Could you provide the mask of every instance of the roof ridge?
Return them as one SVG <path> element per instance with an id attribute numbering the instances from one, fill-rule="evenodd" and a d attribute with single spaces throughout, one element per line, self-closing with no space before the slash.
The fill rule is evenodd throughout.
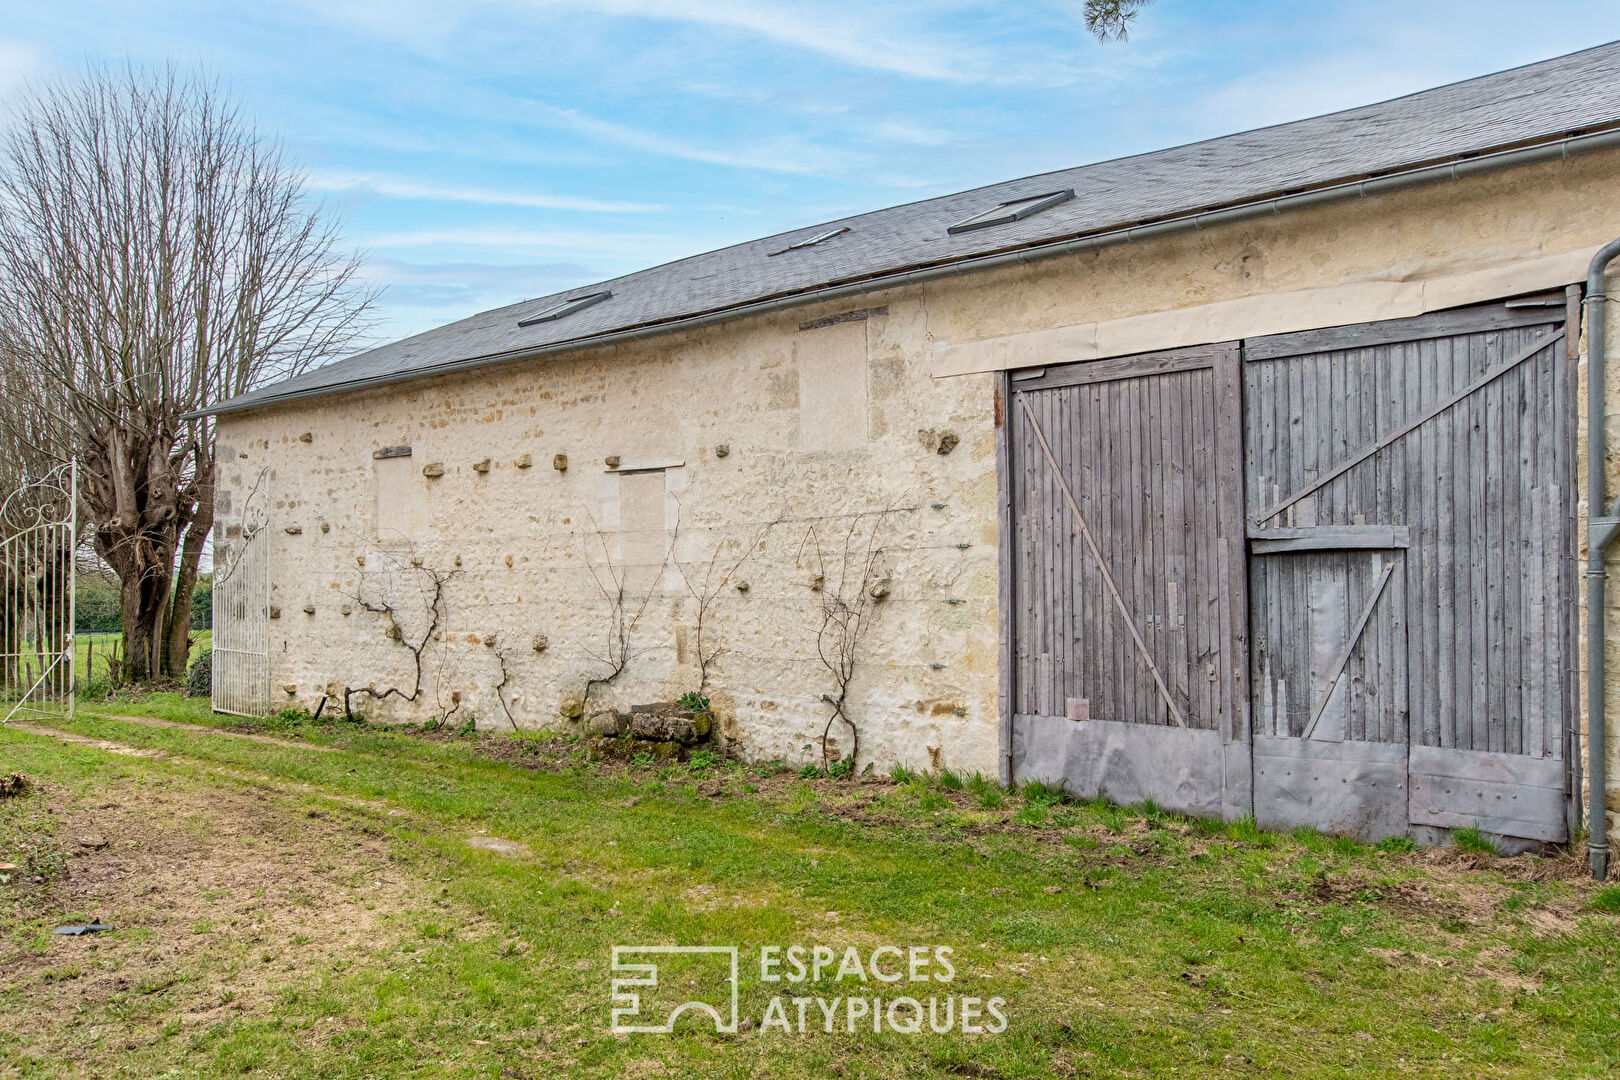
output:
<path id="1" fill-rule="evenodd" d="M 879 288 L 897 273 L 1056 247 L 1073 238 L 1110 235 L 1155 222 L 1171 221 L 1541 143 L 1620 124 L 1620 40 L 1577 51 L 1367 104 L 1149 151 L 1034 174 L 796 227 L 491 309 L 371 349 L 219 404 L 215 411 L 233 411 L 279 400 L 426 375 L 486 358 L 581 346 L 643 328 L 672 329 L 698 319 L 713 321 L 751 305 L 862 287 Z M 975 197 L 1009 199 L 1047 184 L 1075 188 L 1076 198 L 1020 220 L 951 235 L 949 225 L 988 207 L 974 205 Z M 611 291 L 612 297 L 557 319 L 520 328 L 517 312 L 586 291 Z M 851 230 L 822 243 L 768 258 L 785 239 L 840 226 Z M 1410 102 L 1428 97 L 1433 108 L 1413 107 Z"/>

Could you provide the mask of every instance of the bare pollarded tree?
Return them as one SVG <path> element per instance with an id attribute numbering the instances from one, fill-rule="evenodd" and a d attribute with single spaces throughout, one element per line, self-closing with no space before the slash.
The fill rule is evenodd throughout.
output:
<path id="1" fill-rule="evenodd" d="M 0 359 L 8 386 L 29 386 L 28 397 L 7 396 L 0 412 L 10 442 L 24 441 L 49 458 L 80 457 L 81 510 L 99 553 L 120 577 L 127 678 L 184 674 L 192 596 L 214 515 L 215 453 L 211 420 L 196 411 L 274 378 L 290 375 L 349 347 L 363 330 L 371 296 L 357 284 L 358 256 L 341 250 L 335 220 L 308 196 L 303 176 L 275 140 L 265 137 L 211 79 L 170 69 L 129 68 L 91 68 L 74 80 L 34 88 L 23 95 L 0 141 Z"/>

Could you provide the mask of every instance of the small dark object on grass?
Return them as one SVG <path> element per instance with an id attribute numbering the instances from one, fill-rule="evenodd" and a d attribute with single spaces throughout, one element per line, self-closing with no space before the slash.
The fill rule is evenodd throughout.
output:
<path id="1" fill-rule="evenodd" d="M 56 928 L 51 932 L 56 935 L 77 936 L 111 931 L 113 926 L 102 924 L 98 917 L 89 924 L 64 926 Z"/>
<path id="2" fill-rule="evenodd" d="M 27 794 L 32 789 L 32 783 L 26 775 L 18 773 L 0 774 L 0 797 L 15 797 Z"/>

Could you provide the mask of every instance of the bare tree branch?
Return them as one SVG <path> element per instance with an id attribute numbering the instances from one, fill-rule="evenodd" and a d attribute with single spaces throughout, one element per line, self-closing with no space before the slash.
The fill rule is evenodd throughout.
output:
<path id="1" fill-rule="evenodd" d="M 344 718 L 353 719 L 351 700 L 354 695 L 366 695 L 380 702 L 394 696 L 413 704 L 420 699 L 424 689 L 424 654 L 437 638 L 448 614 L 445 596 L 446 586 L 460 571 L 445 571 L 427 566 L 420 557 L 411 557 L 406 565 L 391 557 L 378 555 L 388 561 L 384 573 L 364 575 L 351 598 L 365 610 L 383 617 L 387 638 L 398 642 L 410 653 L 413 663 L 413 678 L 409 692 L 397 685 L 379 689 L 374 684 L 363 687 L 343 687 Z M 446 712 L 438 696 L 442 679 L 435 679 L 435 694 L 442 713 L 439 719 L 441 726 L 460 707 L 460 692 L 452 693 L 452 707 Z M 400 578 L 416 576 L 418 596 L 414 598 L 400 595 Z M 422 613 L 406 612 L 412 598 L 421 601 Z M 420 629 L 413 629 L 408 623 L 420 620 Z"/>
<path id="2" fill-rule="evenodd" d="M 600 567 L 593 563 L 586 549 L 585 562 L 608 607 L 609 619 L 604 653 L 591 657 L 606 668 L 606 672 L 587 678 L 579 700 L 582 719 L 588 719 L 590 696 L 596 688 L 609 685 L 624 672 L 632 656 L 632 642 L 635 631 L 647 609 L 672 559 L 680 533 L 680 522 L 678 517 L 657 571 L 638 600 L 628 585 L 628 568 L 615 566 L 607 536 L 592 516 L 593 531 L 603 554 L 603 561 Z"/>

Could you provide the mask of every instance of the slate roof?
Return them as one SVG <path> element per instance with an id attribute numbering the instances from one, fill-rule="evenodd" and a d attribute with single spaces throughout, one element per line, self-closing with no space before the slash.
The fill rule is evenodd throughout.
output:
<path id="1" fill-rule="evenodd" d="M 1596 130 L 1620 124 L 1620 41 L 1376 104 L 1139 155 L 1047 173 L 836 220 L 709 252 L 554 295 L 496 309 L 356 355 L 234 398 L 213 411 L 239 411 L 294 397 L 340 392 L 378 381 L 424 376 L 472 361 L 591 339 L 868 278 L 880 288 L 883 275 L 1072 238 Z M 948 227 L 1000 203 L 1072 187 L 1077 197 L 1019 222 L 950 235 Z M 520 328 L 518 320 L 568 297 L 603 290 L 613 296 L 562 318 Z M 848 231 L 816 245 L 774 255 L 788 245 L 845 225 Z"/>

